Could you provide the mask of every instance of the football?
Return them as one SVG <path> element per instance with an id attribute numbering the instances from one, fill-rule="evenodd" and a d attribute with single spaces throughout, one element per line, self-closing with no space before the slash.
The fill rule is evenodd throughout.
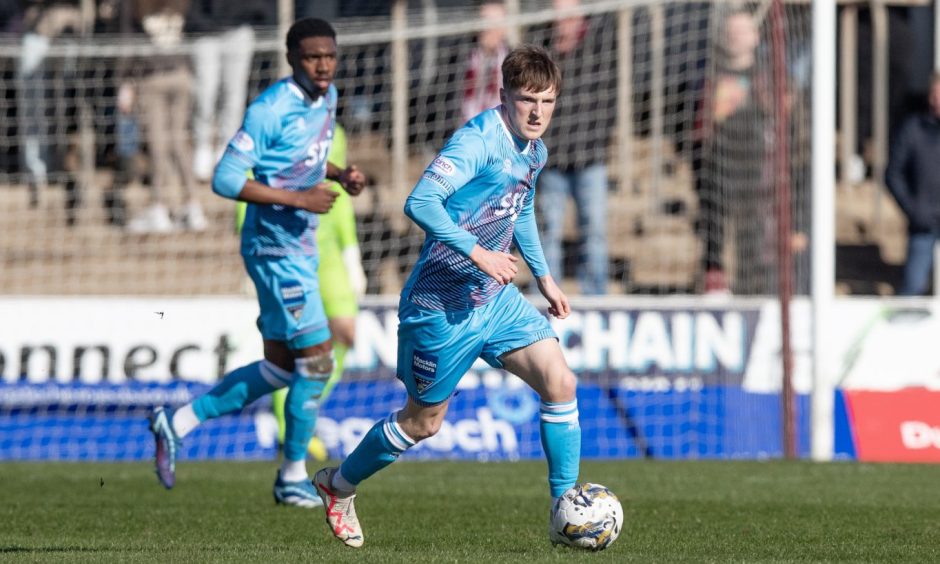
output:
<path id="1" fill-rule="evenodd" d="M 623 512 L 621 504 L 616 495 L 603 485 L 588 483 L 583 483 L 570 488 L 557 500 L 552 509 L 549 530 L 550 541 L 555 545 L 563 545 L 595 551 L 603 550 L 611 545 L 619 536 L 623 523 Z"/>

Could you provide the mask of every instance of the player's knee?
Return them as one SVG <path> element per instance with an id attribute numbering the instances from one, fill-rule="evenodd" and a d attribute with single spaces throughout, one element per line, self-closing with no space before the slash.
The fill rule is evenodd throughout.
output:
<path id="1" fill-rule="evenodd" d="M 550 379 L 547 388 L 547 397 L 541 399 L 552 402 L 566 402 L 574 400 L 576 396 L 577 380 L 571 370 L 566 368 Z"/>
<path id="2" fill-rule="evenodd" d="M 566 370 L 561 380 L 559 394 L 564 397 L 564 401 L 569 401 L 575 399 L 576 396 L 577 380 L 573 373 L 569 370 Z"/>
<path id="3" fill-rule="evenodd" d="M 333 357 L 332 352 L 323 352 L 312 355 L 299 357 L 295 360 L 295 370 L 303 376 L 315 379 L 328 379 L 333 370 Z"/>

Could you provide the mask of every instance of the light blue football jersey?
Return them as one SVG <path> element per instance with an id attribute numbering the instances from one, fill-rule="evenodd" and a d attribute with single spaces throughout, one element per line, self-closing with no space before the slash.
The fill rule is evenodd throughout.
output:
<path id="1" fill-rule="evenodd" d="M 334 132 L 337 97 L 336 87 L 331 85 L 323 96 L 313 100 L 290 78 L 285 78 L 272 85 L 257 97 L 248 108 L 241 128 L 229 143 L 216 171 L 213 188 L 221 194 L 234 198 L 244 184 L 246 170 L 251 169 L 255 179 L 273 188 L 294 191 L 307 190 L 326 178 L 327 156 Z M 246 256 L 316 255 L 316 230 L 319 214 L 286 206 L 248 203 L 242 233 L 241 253 Z"/>
<path id="2" fill-rule="evenodd" d="M 547 149 L 541 140 L 530 141 L 518 140 L 512 136 L 497 107 L 480 114 L 457 131 L 425 171 L 406 203 L 406 213 L 427 232 L 427 236 L 416 265 L 403 290 L 402 297 L 421 307 L 437 310 L 458 311 L 477 308 L 491 301 L 503 288 L 501 284 L 477 268 L 468 257 L 475 244 L 492 251 L 509 252 L 514 241 L 535 276 L 542 276 L 548 272 L 538 237 L 534 211 L 535 182 L 547 159 Z"/>

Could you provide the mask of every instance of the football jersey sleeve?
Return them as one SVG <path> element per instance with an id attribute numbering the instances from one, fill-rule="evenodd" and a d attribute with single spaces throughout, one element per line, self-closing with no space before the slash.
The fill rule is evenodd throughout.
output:
<path id="1" fill-rule="evenodd" d="M 446 196 L 450 196 L 482 171 L 486 164 L 485 143 L 483 137 L 477 129 L 465 127 L 458 130 L 451 138 L 440 152 L 424 171 L 421 179 L 429 181 L 443 190 Z"/>
<path id="2" fill-rule="evenodd" d="M 535 190 L 530 190 L 527 195 L 514 227 L 513 238 L 524 260 L 536 279 L 550 273 L 545 259 L 538 232 L 534 209 L 534 202 Z"/>
<path id="3" fill-rule="evenodd" d="M 446 199 L 482 171 L 486 162 L 483 139 L 477 130 L 466 127 L 454 134 L 447 144 L 427 168 L 405 203 L 405 213 L 429 235 L 451 249 L 468 257 L 478 240 L 476 236 L 457 226 L 448 213 L 445 207 Z"/>
<path id="4" fill-rule="evenodd" d="M 276 137 L 280 126 L 280 121 L 269 105 L 256 103 L 249 106 L 241 127 L 229 142 L 222 158 L 216 168 L 212 183 L 213 191 L 222 196 L 233 199 L 238 197 L 246 181 L 246 172 L 258 164 Z"/>

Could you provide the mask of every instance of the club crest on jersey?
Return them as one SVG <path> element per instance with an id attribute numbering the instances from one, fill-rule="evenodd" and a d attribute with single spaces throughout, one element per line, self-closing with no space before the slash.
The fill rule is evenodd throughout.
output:
<path id="1" fill-rule="evenodd" d="M 412 374 L 414 375 L 416 386 L 419 392 L 422 392 L 430 386 L 436 378 L 436 373 L 438 361 L 437 356 L 427 354 L 417 350 L 413 352 L 412 367 Z"/>
<path id="2" fill-rule="evenodd" d="M 456 172 L 456 168 L 452 161 L 443 156 L 439 155 L 433 161 L 430 168 L 446 176 L 452 176 Z"/>
<path id="3" fill-rule="evenodd" d="M 250 152 L 254 149 L 255 144 L 251 136 L 245 130 L 239 130 L 232 140 L 232 143 L 236 148 L 245 153 Z"/>
<path id="4" fill-rule="evenodd" d="M 503 165 L 502 172 L 505 173 L 510 173 L 512 170 L 512 163 L 511 159 L 508 158 L 504 160 Z"/>

